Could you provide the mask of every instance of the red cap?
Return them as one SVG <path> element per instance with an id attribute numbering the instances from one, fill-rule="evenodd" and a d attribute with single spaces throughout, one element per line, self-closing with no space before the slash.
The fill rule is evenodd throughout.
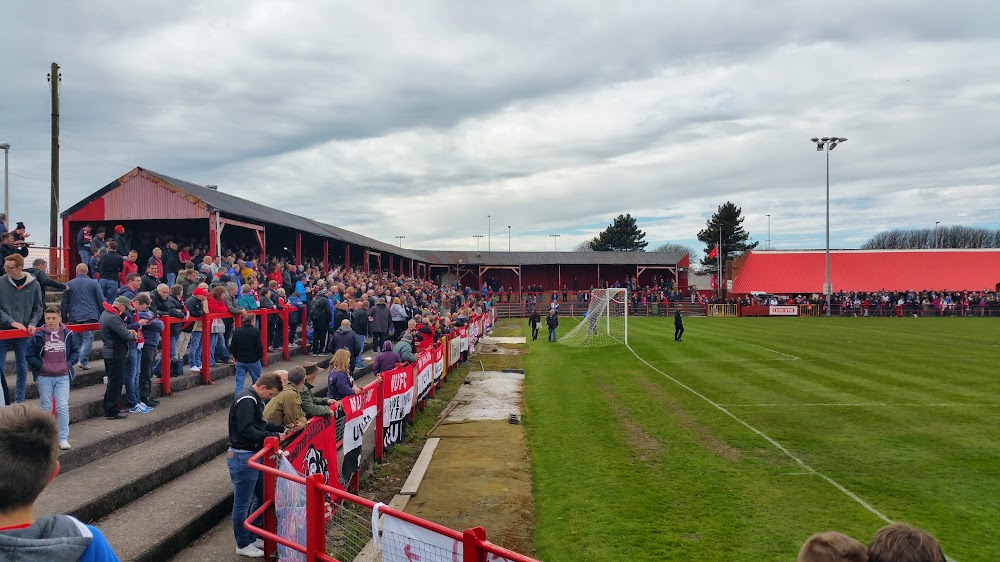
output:
<path id="1" fill-rule="evenodd" d="M 195 296 L 206 296 L 206 298 L 209 294 L 207 290 L 199 287 L 199 288 L 194 289 L 192 293 Z"/>
<path id="2" fill-rule="evenodd" d="M 126 231 L 125 230 L 123 226 L 119 224 L 114 227 L 115 232 L 121 234 L 122 234 Z"/>

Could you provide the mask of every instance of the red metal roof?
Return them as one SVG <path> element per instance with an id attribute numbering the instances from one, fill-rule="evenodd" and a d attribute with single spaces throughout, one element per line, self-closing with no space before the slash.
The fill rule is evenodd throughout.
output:
<path id="1" fill-rule="evenodd" d="M 944 290 L 972 291 L 993 290 L 1000 281 L 1000 249 L 982 250 L 831 250 L 831 280 L 834 291 L 924 290 Z M 732 293 L 743 294 L 757 291 L 776 294 L 821 293 L 825 277 L 825 251 L 751 251 L 734 281 Z"/>

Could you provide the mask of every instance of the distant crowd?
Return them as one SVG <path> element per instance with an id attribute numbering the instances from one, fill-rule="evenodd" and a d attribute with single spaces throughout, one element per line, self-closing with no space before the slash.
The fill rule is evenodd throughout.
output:
<path id="1" fill-rule="evenodd" d="M 847 314 L 865 314 L 877 309 L 885 309 L 894 310 L 898 308 L 905 314 L 916 313 L 959 314 L 970 315 L 982 313 L 988 310 L 996 314 L 1000 309 L 1000 292 L 987 290 L 977 291 L 921 290 L 923 291 L 878 291 L 872 292 L 850 291 L 840 291 L 833 294 L 831 300 L 835 312 Z M 804 305 L 810 304 L 819 305 L 826 302 L 824 295 L 778 295 L 760 294 L 743 296 L 737 302 L 742 305 L 783 305 L 787 304 Z"/>

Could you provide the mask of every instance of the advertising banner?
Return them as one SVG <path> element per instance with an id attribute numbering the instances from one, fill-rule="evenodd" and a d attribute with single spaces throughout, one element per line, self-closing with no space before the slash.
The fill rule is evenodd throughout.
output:
<path id="1" fill-rule="evenodd" d="M 340 484 L 337 478 L 330 479 L 330 475 L 337 475 L 337 460 L 336 425 L 332 418 L 320 416 L 311 419 L 304 429 L 282 448 L 287 452 L 288 461 L 294 469 L 303 476 L 309 476 L 313 474 L 323 474 L 325 483 L 339 488 Z"/>
<path id="2" fill-rule="evenodd" d="M 415 367 L 415 376 L 417 391 L 417 401 L 422 400 L 426 398 L 433 383 L 434 377 L 434 372 L 433 357 L 431 351 L 427 351 L 418 355 Z"/>
<path id="3" fill-rule="evenodd" d="M 769 315 L 774 316 L 798 316 L 799 311 L 798 307 L 794 305 L 786 306 L 777 306 L 773 305 L 769 307 Z"/>
<path id="4" fill-rule="evenodd" d="M 398 365 L 394 369 L 382 373 L 384 402 L 383 409 L 383 424 L 385 431 L 383 438 L 383 443 L 386 450 L 394 444 L 402 442 L 405 438 L 407 416 L 411 411 L 413 403 L 413 389 L 414 385 L 413 366 L 404 366 Z"/>
<path id="5" fill-rule="evenodd" d="M 456 333 L 458 332 L 453 332 L 453 335 L 448 338 L 447 343 L 449 347 L 448 356 L 448 366 L 450 367 L 456 364 L 459 360 L 461 355 L 463 338 Z"/>
<path id="6" fill-rule="evenodd" d="M 443 378 L 445 362 L 444 355 L 444 345 L 440 343 L 433 348 L 431 350 L 433 361 L 433 371 L 434 377 L 433 377 L 435 384 Z"/>
<path id="7" fill-rule="evenodd" d="M 345 415 L 344 441 L 343 448 L 344 454 L 341 475 L 343 482 L 349 482 L 354 473 L 358 470 L 362 448 L 362 442 L 364 433 L 374 420 L 377 413 L 376 383 L 367 386 L 358 394 L 344 398 L 340 403 Z"/>

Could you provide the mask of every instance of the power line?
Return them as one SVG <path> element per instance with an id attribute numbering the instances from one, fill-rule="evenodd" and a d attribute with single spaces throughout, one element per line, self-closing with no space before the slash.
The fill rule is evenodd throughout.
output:
<path id="1" fill-rule="evenodd" d="M 112 161 L 93 154 L 78 148 L 65 142 L 60 139 L 60 146 L 65 146 L 72 149 L 89 156 L 102 161 L 126 168 L 131 169 L 135 166 L 131 166 Z"/>
<path id="2" fill-rule="evenodd" d="M 31 177 L 18 174 L 11 172 L 9 172 L 8 171 L 9 175 L 25 179 L 42 182 L 45 183 L 49 183 L 50 180 Z"/>

